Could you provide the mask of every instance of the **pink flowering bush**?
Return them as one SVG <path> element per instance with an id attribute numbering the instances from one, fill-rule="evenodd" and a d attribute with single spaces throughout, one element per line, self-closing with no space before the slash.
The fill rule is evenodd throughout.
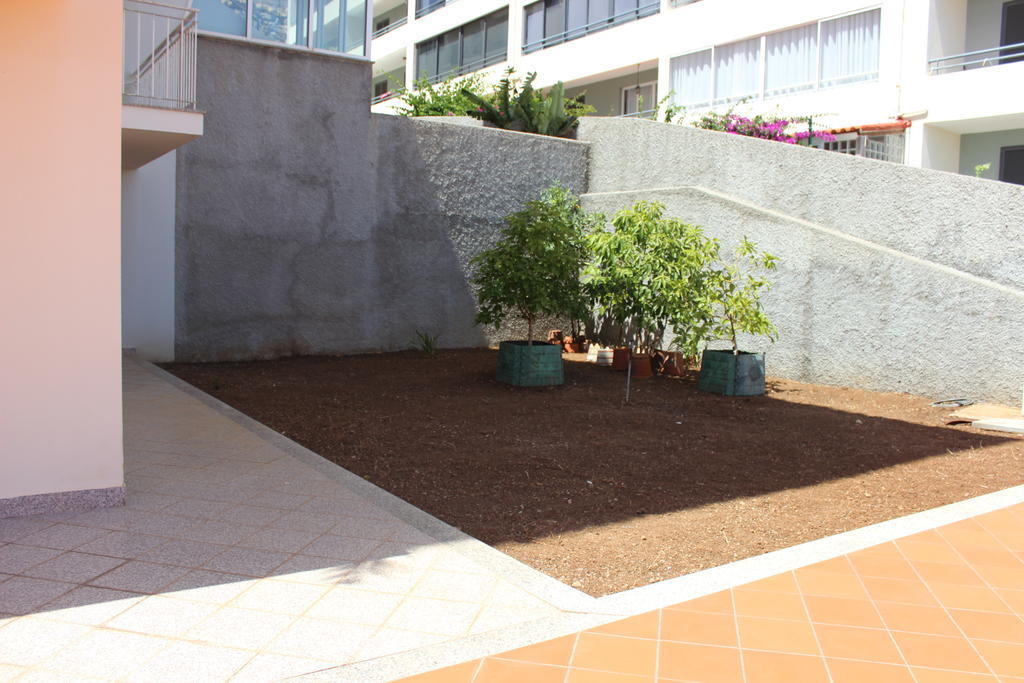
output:
<path id="1" fill-rule="evenodd" d="M 704 114 L 694 125 L 699 128 L 794 144 L 810 145 L 812 138 L 828 142 L 836 139 L 833 134 L 820 130 L 814 130 L 811 117 L 800 117 L 782 118 L 757 115 L 750 118 L 729 111 L 725 114 L 711 113 Z M 789 128 L 798 124 L 807 124 L 807 129 L 791 132 Z"/>

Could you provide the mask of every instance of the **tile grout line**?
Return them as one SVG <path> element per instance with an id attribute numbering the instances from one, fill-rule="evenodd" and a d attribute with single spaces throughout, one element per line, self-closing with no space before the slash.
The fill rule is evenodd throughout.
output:
<path id="1" fill-rule="evenodd" d="M 655 669 L 654 671 L 655 681 L 659 680 L 661 676 L 661 656 L 663 639 L 662 641 L 662 631 L 663 625 L 662 621 L 663 611 L 660 607 L 657 611 L 657 628 L 656 637 L 655 660 Z"/>
<path id="2" fill-rule="evenodd" d="M 847 560 L 853 569 L 858 582 L 868 598 L 868 601 L 886 632 L 887 636 L 894 646 L 899 655 L 901 660 L 914 683 L 918 683 L 918 677 L 911 667 L 902 648 L 893 635 L 894 629 L 890 628 L 886 620 L 880 610 L 874 597 L 868 589 L 863 577 L 857 570 L 847 555 Z M 896 542 L 890 541 L 886 545 L 896 546 Z"/>
<path id="3" fill-rule="evenodd" d="M 740 628 L 739 615 L 737 611 L 735 597 L 733 588 L 728 589 L 731 607 L 731 614 L 734 624 L 740 667 L 740 672 L 742 680 L 747 683 L 748 679 Z M 793 575 L 791 570 L 788 574 Z M 794 583 L 796 581 L 794 576 Z"/>
<path id="4" fill-rule="evenodd" d="M 806 622 L 810 629 L 814 638 L 819 655 L 829 683 L 834 683 L 834 678 L 823 649 L 822 643 L 812 618 L 807 604 L 806 595 L 800 582 L 794 575 L 794 580 L 799 591 L 798 595 L 806 618 Z M 847 565 L 852 569 L 852 565 L 846 555 L 843 555 Z"/>
<path id="5" fill-rule="evenodd" d="M 908 563 L 920 582 L 943 611 L 948 619 L 953 623 L 963 640 L 967 642 L 971 649 L 983 664 L 990 674 L 999 680 L 999 678 L 987 660 L 976 647 L 967 636 L 963 629 L 950 612 L 943 601 L 935 594 L 930 585 L 924 578 L 910 559 L 897 544 L 893 543 L 903 559 Z M 947 540 L 947 545 L 953 546 Z M 938 527 L 934 530 L 937 534 Z"/>

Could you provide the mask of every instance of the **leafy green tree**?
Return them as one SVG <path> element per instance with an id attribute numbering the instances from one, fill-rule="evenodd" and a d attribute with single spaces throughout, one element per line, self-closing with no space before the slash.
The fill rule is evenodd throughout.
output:
<path id="1" fill-rule="evenodd" d="M 619 344 L 626 343 L 640 353 L 650 353 L 658 348 L 668 326 L 673 326 L 680 349 L 696 355 L 696 348 L 707 333 L 710 316 L 710 301 L 706 293 L 705 281 L 709 274 L 708 265 L 717 253 L 717 242 L 706 237 L 700 228 L 664 215 L 665 207 L 659 203 L 642 201 L 617 213 L 613 219 L 614 231 L 603 229 L 590 234 L 587 241 L 592 257 L 584 272 L 585 288 L 601 314 L 610 317 L 620 328 Z"/>
<path id="2" fill-rule="evenodd" d="M 564 188 L 556 186 L 543 192 L 540 199 L 527 202 L 525 209 L 507 216 L 501 239 L 494 247 L 476 256 L 472 262 L 475 272 L 472 282 L 478 286 L 479 311 L 476 322 L 497 328 L 509 317 L 519 317 L 527 322 L 529 344 L 533 341 L 535 321 L 542 316 L 584 316 L 587 310 L 587 303 L 580 281 L 581 270 L 587 259 L 585 233 L 605 221 L 602 215 L 584 213 L 577 197 Z"/>
<path id="3" fill-rule="evenodd" d="M 739 355 L 737 332 L 765 336 L 774 341 L 778 331 L 766 314 L 761 303 L 761 294 L 771 287 L 765 278 L 754 275 L 752 271 L 766 270 L 771 271 L 777 267 L 777 258 L 766 252 L 759 251 L 754 243 L 744 237 L 736 250 L 735 259 L 732 263 L 725 263 L 716 255 L 717 266 L 711 269 L 705 283 L 705 292 L 711 307 L 711 315 L 708 328 L 709 338 L 730 340 L 734 355 Z"/>
<path id="4" fill-rule="evenodd" d="M 486 95 L 487 89 L 481 74 L 475 73 L 461 78 L 453 76 L 439 83 L 432 83 L 425 77 L 418 80 L 411 89 L 403 89 L 397 97 L 402 107 L 396 110 L 400 115 L 412 117 L 427 116 L 465 116 L 470 110 L 474 110 L 479 106 L 466 93 L 481 96 Z"/>

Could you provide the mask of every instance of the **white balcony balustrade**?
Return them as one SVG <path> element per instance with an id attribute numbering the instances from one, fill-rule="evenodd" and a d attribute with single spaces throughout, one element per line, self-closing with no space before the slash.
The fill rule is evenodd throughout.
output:
<path id="1" fill-rule="evenodd" d="M 196 111 L 196 49 L 197 11 L 191 8 L 142 0 L 124 0 L 124 42 L 123 103 L 127 105 L 154 107 L 184 111 Z"/>

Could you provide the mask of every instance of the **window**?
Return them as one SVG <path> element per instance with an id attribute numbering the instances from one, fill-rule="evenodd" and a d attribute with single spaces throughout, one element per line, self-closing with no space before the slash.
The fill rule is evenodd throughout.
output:
<path id="1" fill-rule="evenodd" d="M 1024 146 L 1015 146 L 1011 147 L 1003 147 L 1000 151 L 1000 159 L 999 180 L 1006 182 L 1024 185 Z"/>
<path id="2" fill-rule="evenodd" d="M 814 88 L 817 82 L 818 44 L 818 24 L 812 24 L 771 34 L 765 38 L 765 96 L 769 97 Z"/>
<path id="3" fill-rule="evenodd" d="M 714 51 L 714 68 L 715 99 L 719 102 L 735 101 L 757 95 L 759 91 L 760 63 L 760 39 L 751 39 L 717 47 Z"/>
<path id="4" fill-rule="evenodd" d="M 897 163 L 903 163 L 905 155 L 905 133 L 865 134 L 853 132 L 836 135 L 834 141 L 818 141 L 813 144 L 825 150 Z"/>
<path id="5" fill-rule="evenodd" d="M 389 91 L 389 80 L 384 80 L 378 82 L 374 84 L 373 89 L 373 95 L 375 99 L 379 98 L 385 94 Z"/>
<path id="6" fill-rule="evenodd" d="M 806 25 L 675 57 L 669 62 L 674 104 L 693 107 L 732 102 L 746 98 L 767 98 L 805 90 L 836 86 L 860 81 L 877 80 L 879 65 L 879 39 L 881 10 L 868 11 Z"/>
<path id="7" fill-rule="evenodd" d="M 1024 44 L 1024 0 L 1011 0 L 1003 4 L 1002 13 L 1000 46 L 1010 46 Z M 1024 47 L 1011 47 L 1000 51 L 1001 64 L 1024 60 Z"/>
<path id="8" fill-rule="evenodd" d="M 880 10 L 869 11 L 820 23 L 820 78 L 822 87 L 875 79 L 878 75 Z"/>
<path id="9" fill-rule="evenodd" d="M 654 111 L 657 105 L 656 96 L 656 82 L 650 82 L 628 87 L 622 89 L 622 114 L 628 116 L 635 116 L 639 114 L 650 113 Z"/>
<path id="10" fill-rule="evenodd" d="M 597 31 L 658 13 L 660 9 L 660 0 L 541 0 L 524 8 L 524 23 L 523 52 L 528 53 L 578 38 Z"/>
<path id="11" fill-rule="evenodd" d="M 417 0 L 416 9 L 416 17 L 419 18 L 436 10 L 440 9 L 446 5 L 447 0 Z"/>
<path id="12" fill-rule="evenodd" d="M 691 106 L 709 106 L 713 98 L 713 92 L 711 75 L 712 71 L 711 63 L 712 49 L 701 51 L 673 58 L 670 63 L 670 75 L 673 97 L 676 103 Z"/>
<path id="13" fill-rule="evenodd" d="M 193 4 L 199 11 L 199 29 L 208 31 L 306 47 L 310 47 L 365 56 L 367 0 L 193 0 Z"/>
<path id="14" fill-rule="evenodd" d="M 468 73 L 505 60 L 507 56 L 508 30 L 508 12 L 506 8 L 417 45 L 417 76 L 436 82 L 456 74 Z"/>

